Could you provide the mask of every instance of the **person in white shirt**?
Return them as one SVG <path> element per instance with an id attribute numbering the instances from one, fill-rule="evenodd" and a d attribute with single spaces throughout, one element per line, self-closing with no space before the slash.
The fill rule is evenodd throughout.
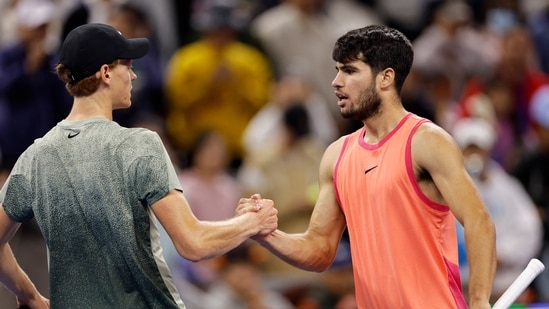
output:
<path id="1" fill-rule="evenodd" d="M 497 137 L 496 133 L 490 122 L 478 117 L 476 118 L 464 118 L 456 122 L 452 130 L 452 135 L 462 150 L 467 170 L 473 179 L 488 209 L 496 227 L 497 268 L 494 281 L 492 297 L 496 300 L 522 271 L 531 258 L 535 258 L 541 249 L 543 232 L 541 219 L 532 199 L 524 189 L 518 180 L 504 170 L 497 162 L 490 158 L 490 152 Z M 467 265 L 460 262 L 463 285 L 467 283 Z"/>

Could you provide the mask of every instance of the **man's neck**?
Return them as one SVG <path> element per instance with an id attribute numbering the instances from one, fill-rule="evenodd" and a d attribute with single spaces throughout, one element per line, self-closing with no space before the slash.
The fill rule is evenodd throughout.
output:
<path id="1" fill-rule="evenodd" d="M 73 121 L 83 120 L 91 118 L 103 117 L 111 120 L 113 119 L 112 112 L 112 105 L 110 105 L 109 101 L 99 95 L 91 95 L 93 96 L 75 98 L 73 102 L 72 108 L 69 114 L 66 118 L 66 120 Z"/>
<path id="2" fill-rule="evenodd" d="M 373 118 L 363 121 L 366 128 L 366 134 L 364 137 L 365 142 L 371 144 L 375 144 L 382 139 L 393 130 L 408 113 L 401 105 L 393 106 L 385 105 L 381 113 Z"/>

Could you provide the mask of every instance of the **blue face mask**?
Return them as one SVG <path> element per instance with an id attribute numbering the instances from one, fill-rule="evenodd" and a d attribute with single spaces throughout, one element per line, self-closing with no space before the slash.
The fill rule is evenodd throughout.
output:
<path id="1" fill-rule="evenodd" d="M 516 24 L 518 20 L 516 13 L 512 10 L 504 8 L 494 8 L 496 9 L 491 9 L 487 12 L 486 21 L 488 27 L 500 33 L 504 33 Z"/>
<path id="2" fill-rule="evenodd" d="M 473 179 L 478 179 L 484 168 L 484 163 L 483 159 L 480 155 L 475 153 L 475 154 L 468 155 L 465 159 L 465 164 L 467 171 Z"/>

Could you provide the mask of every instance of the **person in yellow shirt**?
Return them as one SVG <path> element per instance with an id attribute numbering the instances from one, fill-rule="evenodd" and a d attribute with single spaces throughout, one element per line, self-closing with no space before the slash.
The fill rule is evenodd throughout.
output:
<path id="1" fill-rule="evenodd" d="M 250 43 L 246 43 L 238 38 L 239 21 L 235 12 L 236 6 L 225 2 L 211 5 L 193 16 L 194 27 L 202 34 L 198 40 L 182 46 L 176 51 L 168 63 L 165 87 L 168 104 L 167 129 L 176 149 L 185 153 L 198 135 L 203 131 L 212 130 L 223 133 L 233 158 L 238 159 L 242 157 L 242 135 L 249 121 L 261 107 L 267 103 L 270 91 L 272 75 L 271 65 L 265 54 Z"/>

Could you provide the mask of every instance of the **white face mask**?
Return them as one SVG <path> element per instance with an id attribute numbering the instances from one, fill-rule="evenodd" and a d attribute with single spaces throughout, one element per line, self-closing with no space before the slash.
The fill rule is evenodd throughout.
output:
<path id="1" fill-rule="evenodd" d="M 517 24 L 518 17 L 517 17 L 516 13 L 509 9 L 503 8 L 495 8 L 487 11 L 487 20 L 486 22 L 491 29 L 500 33 L 504 33 L 515 25 Z"/>
<path id="2" fill-rule="evenodd" d="M 479 178 L 480 175 L 484 168 L 484 161 L 481 155 L 476 153 L 471 154 L 465 157 L 465 166 L 467 171 L 470 175 L 471 177 L 475 178 Z"/>

